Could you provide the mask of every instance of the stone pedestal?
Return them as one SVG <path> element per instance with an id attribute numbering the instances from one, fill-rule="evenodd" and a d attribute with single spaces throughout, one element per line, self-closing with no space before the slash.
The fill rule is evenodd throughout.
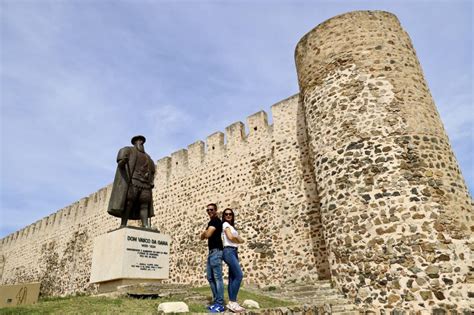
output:
<path id="1" fill-rule="evenodd" d="M 169 278 L 169 251 L 171 239 L 169 235 L 162 234 L 156 231 L 132 227 L 125 227 L 97 237 L 94 241 L 90 282 L 100 284 L 99 288 L 99 292 L 106 292 L 115 291 L 118 286 L 139 283 L 152 283 Z"/>

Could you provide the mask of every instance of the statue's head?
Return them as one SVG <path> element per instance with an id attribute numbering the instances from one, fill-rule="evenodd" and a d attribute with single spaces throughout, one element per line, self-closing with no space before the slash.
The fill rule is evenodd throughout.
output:
<path id="1" fill-rule="evenodd" d="M 141 135 L 136 135 L 138 136 L 134 136 L 131 140 L 131 143 L 139 150 L 143 152 L 144 152 L 144 143 L 146 142 L 146 138 L 145 137 Z"/>

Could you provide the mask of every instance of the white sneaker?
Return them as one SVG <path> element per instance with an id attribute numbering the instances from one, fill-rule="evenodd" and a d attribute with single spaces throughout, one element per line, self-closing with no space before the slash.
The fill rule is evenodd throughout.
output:
<path id="1" fill-rule="evenodd" d="M 241 306 L 236 302 L 234 302 L 230 301 L 227 305 L 226 307 L 231 311 L 237 313 L 244 312 L 246 309 Z"/>

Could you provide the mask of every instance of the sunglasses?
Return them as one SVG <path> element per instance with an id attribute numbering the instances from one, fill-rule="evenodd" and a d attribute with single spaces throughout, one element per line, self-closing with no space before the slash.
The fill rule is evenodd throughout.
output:
<path id="1" fill-rule="evenodd" d="M 231 216 L 234 214 L 230 213 L 224 213 L 224 216 Z"/>
<path id="2" fill-rule="evenodd" d="M 214 209 L 208 209 L 210 208 L 206 209 L 207 212 L 212 212 L 216 210 Z"/>

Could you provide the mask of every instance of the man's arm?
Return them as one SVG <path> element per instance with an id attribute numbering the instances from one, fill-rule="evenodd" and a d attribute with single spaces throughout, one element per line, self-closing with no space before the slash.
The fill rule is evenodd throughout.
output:
<path id="1" fill-rule="evenodd" d="M 121 149 L 120 149 L 117 156 L 117 161 L 118 165 L 120 168 L 124 168 L 126 163 L 128 162 L 130 154 L 130 149 L 129 147 L 125 147 Z"/>
<path id="2" fill-rule="evenodd" d="M 214 226 L 209 226 L 208 228 L 201 233 L 200 238 L 201 240 L 208 239 L 211 237 L 216 229 Z"/>
<path id="3" fill-rule="evenodd" d="M 151 186 L 151 188 L 154 188 L 154 181 L 156 170 L 155 165 L 152 159 L 148 156 L 149 160 L 150 166 L 151 175 L 149 179 L 149 182 Z"/>

